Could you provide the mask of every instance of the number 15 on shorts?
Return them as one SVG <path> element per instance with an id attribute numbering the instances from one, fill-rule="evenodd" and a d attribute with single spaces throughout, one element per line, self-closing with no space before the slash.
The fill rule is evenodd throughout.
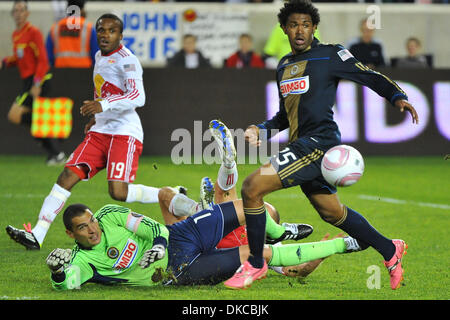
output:
<path id="1" fill-rule="evenodd" d="M 289 147 L 287 147 L 281 151 L 276 158 L 278 165 L 282 166 L 288 163 L 290 162 L 288 161 L 294 161 L 298 159 L 292 151 L 290 151 Z"/>

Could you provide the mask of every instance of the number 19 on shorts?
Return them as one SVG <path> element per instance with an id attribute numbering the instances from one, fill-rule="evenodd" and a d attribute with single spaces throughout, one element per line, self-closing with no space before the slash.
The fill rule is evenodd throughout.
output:
<path id="1" fill-rule="evenodd" d="M 109 172 L 109 179 L 122 179 L 124 174 L 125 168 L 125 164 L 122 162 L 111 162 L 111 166 Z"/>

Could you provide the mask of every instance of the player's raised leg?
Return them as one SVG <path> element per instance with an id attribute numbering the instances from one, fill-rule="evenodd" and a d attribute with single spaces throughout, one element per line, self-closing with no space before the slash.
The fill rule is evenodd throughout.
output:
<path id="1" fill-rule="evenodd" d="M 222 160 L 220 169 L 219 170 L 217 178 L 217 182 L 220 187 L 220 189 L 226 192 L 234 188 L 238 179 L 238 174 L 236 162 L 236 150 L 234 144 L 233 137 L 230 131 L 223 122 L 216 120 L 212 120 L 209 124 L 209 129 L 219 148 L 218 148 L 221 160 Z"/>

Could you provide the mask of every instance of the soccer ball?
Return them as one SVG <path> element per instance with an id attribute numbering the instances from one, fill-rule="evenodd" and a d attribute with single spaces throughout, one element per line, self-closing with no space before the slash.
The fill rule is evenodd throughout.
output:
<path id="1" fill-rule="evenodd" d="M 364 161 L 362 156 L 359 151 L 352 147 L 347 145 L 338 145 L 328 150 L 324 156 L 321 165 L 321 171 L 323 176 L 328 183 L 337 187 L 346 187 L 354 184 L 362 177 L 364 170 Z"/>

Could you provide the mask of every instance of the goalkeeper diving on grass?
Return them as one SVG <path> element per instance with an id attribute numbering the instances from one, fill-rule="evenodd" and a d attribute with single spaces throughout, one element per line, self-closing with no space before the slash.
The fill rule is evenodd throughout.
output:
<path id="1" fill-rule="evenodd" d="M 84 204 L 73 204 L 67 207 L 63 215 L 67 235 L 75 240 L 76 244 L 73 249 L 54 249 L 47 258 L 46 262 L 51 271 L 51 280 L 53 288 L 61 290 L 74 289 L 88 282 L 107 284 L 121 284 L 138 286 L 169 285 L 215 285 L 229 278 L 240 264 L 248 258 L 249 252 L 247 245 L 228 249 L 217 249 L 216 246 L 223 236 L 245 223 L 243 211 L 235 206 L 234 202 L 226 202 L 201 211 L 180 222 L 166 226 L 150 218 L 119 205 L 106 205 L 94 213 Z M 277 246 L 265 245 L 264 257 L 269 266 L 293 266 L 339 253 L 352 252 L 355 239 L 349 237 L 310 243 L 297 243 Z M 272 232 L 269 227 L 266 231 L 269 238 Z"/>
<path id="2" fill-rule="evenodd" d="M 78 288 L 83 284 L 89 282 L 108 284 L 122 284 L 139 286 L 166 285 L 215 285 L 227 279 L 244 260 L 248 259 L 249 251 L 247 244 L 230 248 L 217 248 L 223 237 L 246 223 L 240 199 L 217 204 L 211 204 L 204 209 L 176 223 L 165 225 L 125 207 L 116 205 L 107 205 L 94 213 L 84 204 L 72 204 L 64 211 L 63 218 L 67 235 L 75 240 L 76 244 L 73 249 L 55 249 L 48 255 L 47 264 L 52 273 L 51 278 L 53 288 L 62 290 Z M 316 261 L 334 254 L 358 251 L 359 247 L 354 238 L 346 237 L 321 242 L 281 245 L 267 245 L 264 250 L 264 257 L 269 265 L 274 267 L 297 266 L 309 261 Z M 183 202 L 173 201 L 179 193 L 170 193 L 168 188 L 161 188 L 159 200 L 163 216 L 174 210 L 178 212 L 182 209 Z M 267 239 L 282 241 L 280 230 L 292 224 L 278 225 L 268 214 L 266 227 Z M 298 240 L 307 236 L 312 232 L 306 232 L 302 236 L 289 238 Z M 292 227 L 286 234 L 292 234 Z"/>

